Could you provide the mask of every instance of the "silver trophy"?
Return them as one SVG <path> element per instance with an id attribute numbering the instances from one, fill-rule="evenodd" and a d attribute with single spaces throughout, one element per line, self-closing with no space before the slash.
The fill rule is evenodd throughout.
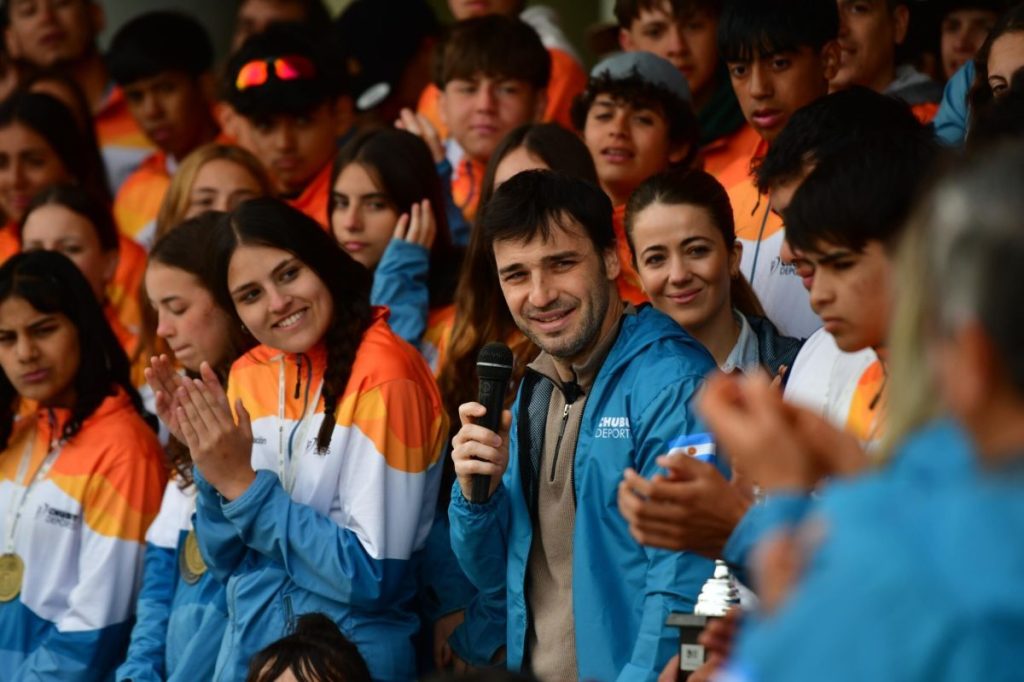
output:
<path id="1" fill-rule="evenodd" d="M 723 617 L 733 607 L 740 603 L 740 595 L 736 582 L 730 572 L 727 564 L 720 560 L 715 562 L 715 568 L 713 574 L 704 584 L 697 600 L 693 614 L 674 613 L 669 616 L 666 624 L 680 628 L 680 679 L 685 680 L 705 662 L 706 654 L 704 647 L 698 643 L 698 637 L 704 629 L 709 619 Z"/>

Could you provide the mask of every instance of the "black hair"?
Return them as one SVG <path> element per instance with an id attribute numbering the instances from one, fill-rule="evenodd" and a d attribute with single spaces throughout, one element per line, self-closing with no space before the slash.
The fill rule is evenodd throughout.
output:
<path id="1" fill-rule="evenodd" d="M 199 22 L 191 16 L 178 11 L 163 10 L 147 12 L 127 22 L 114 36 L 106 55 L 106 64 L 114 81 L 122 86 L 169 71 L 183 72 L 196 79 L 211 69 L 213 61 L 213 45 L 207 32 Z"/>
<path id="2" fill-rule="evenodd" d="M 731 251 L 736 240 L 734 215 L 727 191 L 716 178 L 701 170 L 683 169 L 661 173 L 647 179 L 633 192 L 628 201 L 625 214 L 625 230 L 635 268 L 638 264 L 633 235 L 635 221 L 638 214 L 651 205 L 657 203 L 673 206 L 686 205 L 697 207 L 706 211 L 722 238 L 726 251 Z M 741 274 L 737 279 L 733 279 L 730 286 L 731 305 L 747 316 L 763 317 L 765 312 L 747 279 Z"/>
<path id="3" fill-rule="evenodd" d="M 336 156 L 332 173 L 327 218 L 329 222 L 337 201 L 333 189 L 342 170 L 353 162 L 362 165 L 380 186 L 388 200 L 399 214 L 408 213 L 413 205 L 424 199 L 429 199 L 435 222 L 436 233 L 430 256 L 429 276 L 430 308 L 447 306 L 452 302 L 460 264 L 458 254 L 452 243 L 446 215 L 444 194 L 429 147 L 421 138 L 407 131 L 390 128 L 364 130 L 349 140 Z"/>
<path id="4" fill-rule="evenodd" d="M 666 0 L 615 0 L 613 11 L 619 27 L 628 30 L 634 21 L 638 19 L 641 12 L 655 9 L 659 11 Z M 724 0 L 668 0 L 673 17 L 686 17 L 698 11 L 706 11 L 717 17 L 721 11 Z"/>
<path id="5" fill-rule="evenodd" d="M 808 165 L 827 158 L 847 146 L 856 146 L 862 138 L 885 133 L 915 135 L 923 134 L 922 127 L 905 102 L 894 97 L 881 94 L 861 86 L 854 86 L 848 89 L 826 95 L 796 111 L 756 168 L 756 183 L 761 193 L 769 193 L 772 187 L 803 175 Z"/>
<path id="6" fill-rule="evenodd" d="M 45 139 L 58 157 L 71 178 L 99 198 L 106 201 L 111 200 L 106 179 L 106 174 L 99 151 L 94 144 L 90 146 L 88 137 L 82 134 L 73 114 L 63 102 L 48 94 L 24 91 L 18 91 L 0 104 L 0 130 L 16 123 L 26 126 Z"/>
<path id="7" fill-rule="evenodd" d="M 765 56 L 781 52 L 792 52 L 804 47 L 819 51 L 828 43 L 837 39 L 839 31 L 839 16 L 836 2 L 827 0 L 728 0 L 721 15 L 718 28 L 718 43 L 721 56 L 725 61 L 749 61 L 754 55 Z"/>
<path id="8" fill-rule="evenodd" d="M 63 315 L 75 326 L 78 338 L 79 366 L 74 378 L 75 402 L 61 436 L 62 440 L 71 440 L 80 430 L 83 424 L 107 397 L 114 395 L 119 387 L 127 394 L 138 413 L 143 414 L 142 402 L 131 381 L 129 360 L 109 325 L 99 302 L 79 269 L 61 253 L 47 251 L 34 251 L 15 254 L 0 267 L 0 302 L 13 298 L 21 298 L 39 312 Z M 5 373 L 0 372 L 0 447 L 7 447 L 18 408 L 18 394 Z"/>
<path id="9" fill-rule="evenodd" d="M 218 287 L 215 293 L 224 309 L 234 311 L 237 323 L 241 324 L 228 288 L 228 270 L 231 258 L 239 245 L 260 245 L 287 251 L 312 270 L 329 291 L 333 304 L 333 315 L 323 340 L 328 355 L 323 380 L 324 417 L 317 438 L 317 451 L 322 454 L 327 451 L 334 430 L 336 409 L 346 388 L 357 350 L 372 319 L 370 300 L 371 276 L 368 270 L 352 259 L 316 221 L 280 200 L 269 198 L 256 198 L 243 203 L 221 221 L 217 228 L 217 238 L 214 244 L 214 271 Z"/>
<path id="10" fill-rule="evenodd" d="M 999 144 L 1024 137 L 1024 66 L 1014 73 L 1008 93 L 971 118 L 969 133 L 966 140 L 966 147 L 970 150 L 993 148 Z"/>
<path id="11" fill-rule="evenodd" d="M 273 23 L 263 32 L 250 36 L 230 58 L 225 69 L 222 87 L 224 99 L 241 115 L 252 120 L 267 120 L 278 115 L 304 115 L 346 93 L 347 87 L 340 60 L 335 53 L 333 44 L 317 35 L 309 32 L 303 23 Z M 277 76 L 273 63 L 277 58 L 296 57 L 311 63 L 312 74 L 289 80 L 283 80 Z M 237 79 L 240 71 L 249 63 L 263 61 L 266 65 L 268 73 L 265 83 L 239 89 Z"/>
<path id="12" fill-rule="evenodd" d="M 596 185 L 572 176 L 547 170 L 532 170 L 517 174 L 500 186 L 491 199 L 477 229 L 482 230 L 488 244 L 505 240 L 528 241 L 538 237 L 545 241 L 551 240 L 554 228 L 568 229 L 573 222 L 578 223 L 599 253 L 615 247 L 616 239 L 612 223 L 612 207 L 610 199 Z"/>
<path id="13" fill-rule="evenodd" d="M 80 185 L 58 184 L 44 189 L 32 199 L 18 225 L 19 240 L 29 216 L 38 208 L 49 205 L 61 206 L 84 218 L 91 224 L 98 239 L 101 249 L 106 252 L 119 250 L 119 232 L 109 205 L 96 197 Z"/>
<path id="14" fill-rule="evenodd" d="M 635 72 L 624 78 L 613 77 L 610 73 L 604 71 L 588 80 L 586 89 L 573 100 L 570 111 L 571 121 L 578 132 L 583 133 L 589 111 L 598 96 L 607 95 L 617 102 L 625 102 L 636 108 L 648 108 L 661 113 L 668 125 L 669 142 L 673 145 L 689 144 L 688 157 L 673 165 L 689 166 L 698 152 L 699 131 L 696 116 L 690 103 L 682 99 L 661 85 L 648 81 Z"/>
<path id="15" fill-rule="evenodd" d="M 186 220 L 158 240 L 148 254 L 148 264 L 156 263 L 181 270 L 194 276 L 202 287 L 212 295 L 216 304 L 225 310 L 229 316 L 234 317 L 234 308 L 223 308 L 221 299 L 215 295 L 220 284 L 214 278 L 213 256 L 217 225 L 223 220 L 225 213 L 209 211 L 196 217 Z M 252 338 L 243 332 L 240 325 L 232 324 L 229 328 L 227 352 L 212 368 L 222 382 L 226 382 L 229 369 L 233 361 L 254 344 Z M 165 450 L 169 463 L 179 480 L 181 489 L 187 488 L 192 482 L 192 460 L 188 448 L 172 437 Z M 143 328 L 140 334 L 139 350 L 153 349 L 156 324 L 155 313 L 143 293 Z"/>
<path id="16" fill-rule="evenodd" d="M 520 19 L 494 14 L 463 20 L 453 25 L 445 38 L 435 49 L 433 77 L 435 85 L 443 90 L 450 81 L 457 79 L 472 79 L 477 73 L 525 81 L 538 91 L 544 90 L 550 81 L 551 57 L 535 30 Z"/>
<path id="17" fill-rule="evenodd" d="M 495 271 L 493 253 L 482 229 L 473 229 L 455 292 L 455 318 L 445 361 L 438 377 L 442 398 L 453 429 L 457 429 L 459 405 L 476 399 L 477 383 L 477 354 L 488 341 L 513 337 L 517 328 L 506 304 Z M 512 151 L 522 148 L 541 160 L 552 170 L 576 177 L 595 185 L 599 184 L 593 158 L 580 137 L 554 123 L 529 123 L 510 131 L 502 140 L 491 156 L 484 174 L 478 207 L 478 221 L 482 218 L 494 193 L 494 179 L 498 166 Z M 528 338 L 516 334 L 521 342 L 511 344 L 516 359 L 514 377 L 516 384 L 522 376 L 528 363 L 536 356 L 538 349 Z M 452 459 L 446 457 L 438 500 L 438 513 L 446 513 L 455 476 Z"/>
<path id="18" fill-rule="evenodd" d="M 253 656 L 250 662 L 246 682 L 272 682 L 289 670 L 299 682 L 370 682 L 371 678 L 368 667 L 356 646 L 343 635 L 336 624 L 322 613 L 311 613 L 299 617 L 294 632 L 274 642 Z"/>
<path id="19" fill-rule="evenodd" d="M 1008 33 L 1024 32 L 1024 1 L 1014 5 L 1001 16 L 990 32 L 986 40 L 978 51 L 974 58 L 975 70 L 975 78 L 968 96 L 969 103 L 975 113 L 981 112 L 992 103 L 995 98 L 989 83 L 988 62 L 993 44 L 1000 38 Z"/>
<path id="20" fill-rule="evenodd" d="M 793 247 L 806 251 L 820 251 L 820 241 L 840 245 L 861 252 L 870 241 L 880 241 L 885 247 L 892 247 L 903 232 L 904 224 L 937 156 L 937 144 L 929 132 L 915 135 L 881 134 L 863 138 L 855 145 L 850 145 L 821 160 L 796 191 L 790 204 L 783 212 L 787 239 Z"/>

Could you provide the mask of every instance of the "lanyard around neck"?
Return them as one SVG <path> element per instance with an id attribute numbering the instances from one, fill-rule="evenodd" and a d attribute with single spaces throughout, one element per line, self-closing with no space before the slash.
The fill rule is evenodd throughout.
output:
<path id="1" fill-rule="evenodd" d="M 300 454 L 304 453 L 307 434 L 315 417 L 323 386 L 322 378 L 311 400 L 306 401 L 299 421 L 291 433 L 286 447 L 284 434 L 285 424 L 286 391 L 285 384 L 285 370 L 286 358 L 282 354 L 279 359 L 278 416 L 278 474 L 283 487 L 290 495 L 294 487 L 297 473 L 296 457 L 293 451 L 293 443 L 298 443 Z M 306 391 L 307 399 L 309 395 L 309 385 L 307 381 Z"/>
<path id="2" fill-rule="evenodd" d="M 62 448 L 60 443 L 56 442 L 51 443 L 42 463 L 30 480 L 25 481 L 32 455 L 36 438 L 34 431 L 29 437 L 23 450 L 16 476 L 15 483 L 16 487 L 15 494 L 16 498 L 9 507 L 5 523 L 4 546 L 3 554 L 9 554 L 14 552 L 15 539 L 17 526 L 22 516 L 25 504 L 34 486 L 46 478 L 59 455 Z M 16 488 L 24 482 L 24 489 L 19 492 Z"/>

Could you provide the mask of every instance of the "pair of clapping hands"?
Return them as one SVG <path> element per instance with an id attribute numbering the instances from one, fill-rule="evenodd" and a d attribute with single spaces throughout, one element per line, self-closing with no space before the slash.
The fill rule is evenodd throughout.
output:
<path id="1" fill-rule="evenodd" d="M 811 411 L 784 402 L 776 386 L 764 375 L 718 375 L 711 377 L 697 399 L 698 409 L 716 438 L 717 447 L 727 454 L 734 473 L 732 481 L 726 481 L 714 466 L 684 455 L 662 456 L 657 463 L 668 471 L 647 480 L 629 468 L 619 487 L 619 508 L 630 525 L 631 532 L 641 544 L 683 551 L 692 551 L 711 558 L 719 558 L 730 534 L 753 501 L 754 483 L 764 492 L 810 493 L 824 478 L 855 475 L 867 466 L 867 457 L 856 438 L 842 432 Z"/>
<path id="2" fill-rule="evenodd" d="M 256 477 L 251 464 L 253 436 L 250 416 L 240 400 L 236 401 L 237 425 L 222 385 L 207 362 L 202 362 L 199 378 L 193 379 L 178 373 L 167 355 L 152 358 L 150 367 L 145 369 L 146 380 L 155 393 L 157 415 L 168 428 L 171 434 L 189 448 L 192 460 L 204 478 L 226 499 L 232 500 L 243 494 Z"/>

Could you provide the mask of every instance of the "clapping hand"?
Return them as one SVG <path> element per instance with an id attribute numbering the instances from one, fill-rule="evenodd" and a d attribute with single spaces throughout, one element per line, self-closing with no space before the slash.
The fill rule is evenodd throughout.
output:
<path id="1" fill-rule="evenodd" d="M 239 421 L 236 425 L 225 393 L 209 364 L 205 362 L 200 366 L 200 379 L 183 379 L 175 392 L 176 402 L 175 417 L 185 443 L 189 448 L 194 463 L 204 478 L 226 499 L 232 500 L 243 494 L 255 478 L 251 463 L 253 436 L 250 416 L 240 400 L 235 403 Z"/>

